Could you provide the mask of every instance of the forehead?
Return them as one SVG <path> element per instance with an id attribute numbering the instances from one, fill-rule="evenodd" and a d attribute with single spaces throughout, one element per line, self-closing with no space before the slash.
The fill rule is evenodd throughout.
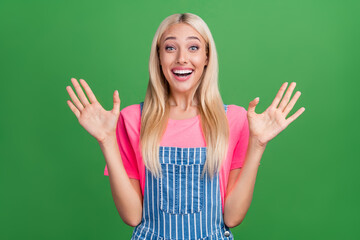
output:
<path id="1" fill-rule="evenodd" d="M 194 29 L 193 27 L 188 24 L 184 23 L 179 23 L 172 25 L 165 30 L 160 40 L 160 42 L 164 42 L 168 37 L 175 37 L 177 41 L 178 40 L 184 40 L 188 38 L 193 36 L 198 38 L 201 41 L 199 42 L 205 43 L 205 41 L 199 33 L 199 32 Z"/>

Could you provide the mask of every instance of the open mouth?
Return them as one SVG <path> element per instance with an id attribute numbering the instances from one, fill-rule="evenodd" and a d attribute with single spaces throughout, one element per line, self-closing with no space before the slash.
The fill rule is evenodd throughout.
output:
<path id="1" fill-rule="evenodd" d="M 186 77 L 192 74 L 193 70 L 174 70 L 172 71 L 174 74 L 175 75 L 179 77 Z"/>
<path id="2" fill-rule="evenodd" d="M 177 69 L 173 69 L 172 72 L 176 80 L 177 79 L 179 81 L 185 81 L 189 79 L 190 79 L 190 76 L 191 78 L 193 72 L 195 71 L 191 69 L 183 69 L 181 70 Z"/>

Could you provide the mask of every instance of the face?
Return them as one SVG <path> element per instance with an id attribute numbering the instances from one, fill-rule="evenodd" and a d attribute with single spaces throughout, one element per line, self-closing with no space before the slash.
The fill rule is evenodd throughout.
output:
<path id="1" fill-rule="evenodd" d="M 170 86 L 171 92 L 174 93 L 190 94 L 197 89 L 195 88 L 203 73 L 205 67 L 208 63 L 208 58 L 206 52 L 206 48 L 205 41 L 199 33 L 194 28 L 187 24 L 183 23 L 179 23 L 171 26 L 165 31 L 160 40 L 159 53 L 161 67 L 164 75 Z"/>

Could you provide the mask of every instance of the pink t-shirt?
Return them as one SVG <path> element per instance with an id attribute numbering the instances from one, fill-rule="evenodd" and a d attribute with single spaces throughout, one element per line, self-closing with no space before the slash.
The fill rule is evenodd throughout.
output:
<path id="1" fill-rule="evenodd" d="M 116 130 L 116 134 L 122 160 L 124 166 L 129 178 L 139 179 L 142 192 L 144 196 L 145 180 L 145 166 L 142 159 L 139 143 L 141 117 L 140 108 L 140 104 L 135 104 L 124 108 L 120 113 L 120 115 Z M 240 168 L 243 166 L 247 149 L 249 136 L 249 132 L 247 116 L 247 112 L 245 108 L 235 105 L 228 105 L 227 113 L 227 117 L 230 129 L 230 136 L 229 147 L 226 159 L 222 164 L 219 175 L 220 188 L 223 213 L 224 211 L 224 202 L 230 170 Z M 185 147 L 206 147 L 206 143 L 200 125 L 200 115 L 189 119 L 177 120 L 169 119 L 167 127 L 161 141 L 160 146 Z M 104 175 L 108 175 L 107 166 L 105 167 Z"/>

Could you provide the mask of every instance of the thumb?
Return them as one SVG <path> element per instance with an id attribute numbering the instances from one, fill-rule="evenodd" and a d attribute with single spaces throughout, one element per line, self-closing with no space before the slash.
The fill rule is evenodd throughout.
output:
<path id="1" fill-rule="evenodd" d="M 248 111 L 250 114 L 254 114 L 255 113 L 255 109 L 257 105 L 259 102 L 259 97 L 256 98 L 252 101 L 249 103 Z"/>
<path id="2" fill-rule="evenodd" d="M 117 115 L 119 114 L 120 110 L 120 104 L 121 102 L 119 96 L 118 90 L 115 90 L 113 96 L 113 107 L 112 112 Z"/>

